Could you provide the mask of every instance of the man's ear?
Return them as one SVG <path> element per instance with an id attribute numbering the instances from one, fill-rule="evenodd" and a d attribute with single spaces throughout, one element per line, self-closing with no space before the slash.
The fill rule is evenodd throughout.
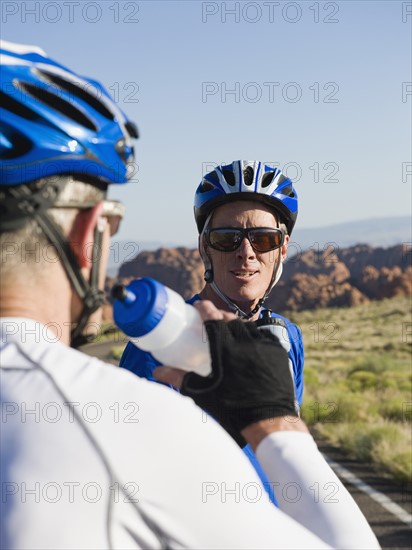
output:
<path id="1" fill-rule="evenodd" d="M 290 238 L 289 234 L 285 235 L 284 243 L 281 248 L 281 261 L 284 262 L 287 256 L 287 251 Z"/>
<path id="2" fill-rule="evenodd" d="M 69 244 L 81 268 L 92 266 L 93 258 L 101 252 L 94 250 L 94 231 L 103 210 L 103 202 L 99 202 L 92 208 L 78 212 L 68 238 Z"/>

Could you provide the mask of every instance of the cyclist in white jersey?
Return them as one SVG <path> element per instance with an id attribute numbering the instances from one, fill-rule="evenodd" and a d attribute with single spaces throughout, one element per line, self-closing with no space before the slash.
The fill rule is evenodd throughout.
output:
<path id="1" fill-rule="evenodd" d="M 378 542 L 357 505 L 321 456 L 304 423 L 296 416 L 292 381 L 287 385 L 288 359 L 280 343 L 205 301 L 198 305 L 210 337 L 214 377 L 212 387 L 190 373 L 178 380 L 184 394 L 191 396 L 224 425 L 238 431 L 252 445 L 270 480 L 277 486 L 280 510 L 272 507 L 264 493 L 259 495 L 260 482 L 249 462 L 226 432 L 189 399 L 90 357 L 68 346 L 83 341 L 99 316 L 110 235 L 115 232 L 123 212 L 121 204 L 106 200 L 107 185 L 127 183 L 133 161 L 132 138 L 138 137 L 136 129 L 97 82 L 83 78 L 48 58 L 39 48 L 2 42 L 1 46 L 0 237 L 2 250 L 0 303 L 1 325 L 1 549 L 255 548 L 379 548 Z M 242 372 L 242 356 L 259 355 L 261 376 L 249 381 L 237 377 L 231 357 L 233 349 Z M 336 488 L 335 504 L 313 496 L 313 484 L 317 483 L 321 494 L 329 483 Z M 268 367 L 267 355 L 278 357 L 280 378 Z M 290 485 L 300 493 L 298 499 L 289 496 Z M 166 369 L 158 377 L 181 376 Z M 224 386 L 226 373 L 230 374 L 230 389 Z"/>

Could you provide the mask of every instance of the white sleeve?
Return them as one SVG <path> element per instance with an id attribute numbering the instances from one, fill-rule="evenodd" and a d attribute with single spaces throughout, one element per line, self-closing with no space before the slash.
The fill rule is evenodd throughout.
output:
<path id="1" fill-rule="evenodd" d="M 274 487 L 280 508 L 331 546 L 342 549 L 379 549 L 380 545 L 361 511 L 347 490 L 329 466 L 319 451 L 311 435 L 303 432 L 283 431 L 270 434 L 259 445 L 256 451 L 257 457 Z"/>

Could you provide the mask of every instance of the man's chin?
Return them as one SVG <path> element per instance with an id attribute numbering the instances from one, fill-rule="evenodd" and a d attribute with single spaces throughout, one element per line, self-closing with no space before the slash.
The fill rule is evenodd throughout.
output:
<path id="1" fill-rule="evenodd" d="M 248 293 L 238 293 L 232 297 L 229 296 L 232 302 L 244 312 L 248 312 L 252 310 L 259 300 L 263 295 L 257 297 L 256 294 L 251 295 Z"/>

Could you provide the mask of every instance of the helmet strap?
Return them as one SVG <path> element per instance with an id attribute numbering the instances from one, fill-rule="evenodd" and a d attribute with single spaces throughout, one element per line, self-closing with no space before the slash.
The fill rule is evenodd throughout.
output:
<path id="1" fill-rule="evenodd" d="M 199 253 L 203 262 L 205 268 L 204 277 L 205 282 L 209 284 L 213 283 L 214 276 L 212 264 L 209 257 L 206 252 L 204 245 L 204 236 L 210 222 L 211 218 L 213 214 L 213 210 L 208 216 L 206 220 L 202 230 L 199 236 Z"/>
<path id="2" fill-rule="evenodd" d="M 94 231 L 94 248 L 97 252 L 97 256 L 92 263 L 90 278 L 90 284 L 85 281 L 88 288 L 86 292 L 85 298 L 82 298 L 84 305 L 80 318 L 73 330 L 71 336 L 71 346 L 76 348 L 89 342 L 95 338 L 95 335 L 86 335 L 82 334 L 83 331 L 91 314 L 102 306 L 104 302 L 104 292 L 99 289 L 99 276 L 102 252 L 102 244 L 103 234 L 96 227 Z"/>
<path id="3" fill-rule="evenodd" d="M 243 311 L 233 302 L 220 290 L 214 281 L 211 285 L 216 294 L 221 298 L 238 317 L 246 321 L 253 317 L 260 309 L 263 305 L 272 289 L 276 284 L 280 278 L 283 270 L 283 265 L 279 258 L 272 275 L 271 281 L 264 295 L 257 303 L 253 309 L 247 314 Z"/>
<path id="4" fill-rule="evenodd" d="M 97 258 L 92 264 L 90 282 L 86 281 L 83 275 L 73 252 L 58 226 L 50 216 L 43 212 L 35 216 L 37 222 L 51 243 L 55 246 L 64 268 L 73 288 L 83 303 L 83 308 L 79 320 L 71 332 L 71 346 L 76 348 L 92 339 L 93 338 L 82 335 L 84 329 L 91 314 L 95 311 L 103 304 L 104 298 L 104 293 L 98 287 L 98 279 L 100 268 L 102 234 L 96 227 L 94 234 L 95 238 L 95 242 L 98 252 Z"/>

